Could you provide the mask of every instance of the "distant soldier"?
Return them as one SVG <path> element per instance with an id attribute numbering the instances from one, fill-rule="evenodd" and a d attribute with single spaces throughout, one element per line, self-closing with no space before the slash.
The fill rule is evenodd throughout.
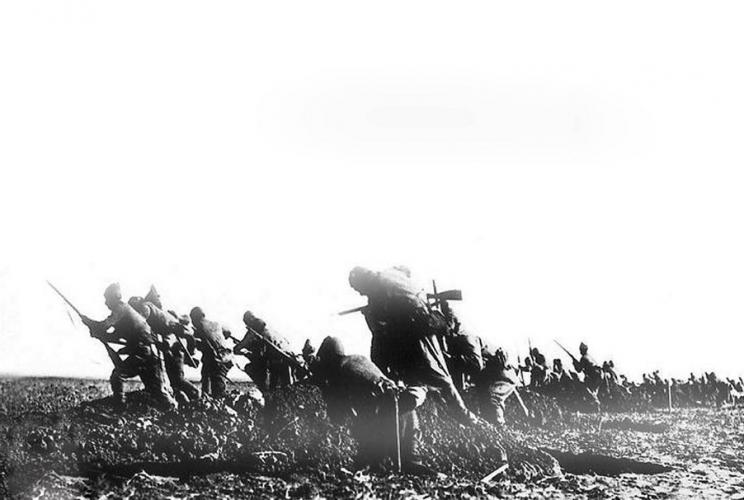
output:
<path id="1" fill-rule="evenodd" d="M 466 388 L 466 381 L 481 372 L 485 366 L 482 354 L 483 348 L 481 338 L 465 329 L 460 320 L 447 301 L 442 301 L 440 307 L 448 326 L 448 331 L 445 336 L 445 358 L 456 387 L 460 392 Z"/>
<path id="2" fill-rule="evenodd" d="M 221 325 L 215 321 L 207 320 L 205 314 L 200 307 L 194 307 L 190 312 L 190 316 L 194 329 L 194 335 L 197 342 L 197 348 L 202 352 L 202 394 L 208 394 L 216 399 L 222 399 L 226 394 L 226 386 L 228 379 L 228 372 L 233 365 L 232 360 L 232 353 L 227 344 L 225 331 Z"/>
<path id="3" fill-rule="evenodd" d="M 310 339 L 306 339 L 301 352 L 303 360 L 308 367 L 312 365 L 316 358 L 316 352 L 315 348 L 311 342 Z"/>
<path id="4" fill-rule="evenodd" d="M 576 371 L 584 374 L 584 386 L 586 394 L 589 398 L 590 402 L 598 412 L 600 408 L 600 403 L 598 397 L 598 392 L 603 380 L 601 368 L 588 353 L 588 346 L 582 342 L 579 348 L 581 357 L 578 361 L 574 360 L 573 364 Z"/>
<path id="5" fill-rule="evenodd" d="M 335 337 L 326 337 L 319 348 L 316 359 L 311 368 L 313 381 L 320 387 L 327 405 L 329 417 L 333 423 L 342 424 L 348 418 L 352 419 L 351 429 L 359 445 L 359 465 L 379 465 L 386 456 L 392 456 L 395 428 L 392 393 L 395 389 L 395 384 L 381 372 L 379 368 L 366 357 L 358 355 L 346 355 L 341 340 Z"/>
<path id="6" fill-rule="evenodd" d="M 161 338 L 160 348 L 164 358 L 165 369 L 174 395 L 179 402 L 194 401 L 199 398 L 199 391 L 195 386 L 185 379 L 184 368 L 184 363 L 188 361 L 189 366 L 197 367 L 190 355 L 194 352 L 195 339 L 188 331 L 187 320 L 181 321 L 172 313 L 163 311 L 161 307 L 154 303 L 138 297 L 131 297 L 129 303 L 135 310 L 145 318 L 153 333 Z M 186 341 L 186 347 L 181 343 L 180 338 Z M 159 295 L 155 300 L 160 303 Z M 155 289 L 151 287 L 151 295 Z"/>
<path id="7" fill-rule="evenodd" d="M 246 368 L 247 373 L 262 392 L 291 384 L 293 380 L 292 367 L 288 359 L 277 352 L 269 343 L 283 352 L 288 353 L 289 343 L 287 339 L 268 327 L 264 321 L 256 316 L 250 311 L 245 311 L 243 318 L 246 329 L 246 333 L 243 339 L 233 347 L 233 352 L 237 354 L 243 354 L 250 360 Z"/>
<path id="8" fill-rule="evenodd" d="M 126 402 L 123 387 L 123 379 L 128 378 L 140 377 L 147 392 L 159 403 L 165 406 L 175 406 L 175 402 L 164 386 L 160 362 L 154 344 L 155 338 L 146 320 L 129 305 L 123 302 L 119 284 L 115 283 L 106 288 L 104 293 L 105 303 L 111 313 L 104 321 L 95 321 L 84 315 L 81 316 L 83 322 L 89 329 L 92 337 L 98 338 L 106 342 L 124 342 L 124 347 L 117 353 L 127 355 L 126 359 L 120 360 L 111 373 L 110 382 L 115 400 L 122 405 Z"/>
<path id="9" fill-rule="evenodd" d="M 549 370 L 545 356 L 536 347 L 529 350 L 529 357 L 526 358 L 524 367 L 519 368 L 522 370 L 530 373 L 530 387 L 533 389 L 540 389 L 547 385 Z"/>
<path id="10" fill-rule="evenodd" d="M 554 358 L 551 372 L 550 372 L 548 385 L 551 391 L 554 395 L 560 393 L 566 393 L 570 391 L 572 386 L 571 378 L 563 366 L 561 358 Z"/>
<path id="11" fill-rule="evenodd" d="M 449 353 L 448 365 L 457 389 L 461 391 L 465 389 L 466 380 L 471 379 L 478 375 L 484 369 L 484 361 L 482 355 L 482 349 L 481 340 L 477 335 L 459 333 L 449 338 Z"/>
<path id="12" fill-rule="evenodd" d="M 350 273 L 349 282 L 352 288 L 368 299 L 368 303 L 363 312 L 372 336 L 371 356 L 373 361 L 390 379 L 402 381 L 408 388 L 401 394 L 400 405 L 411 431 L 406 430 L 402 453 L 408 469 L 414 472 L 423 467 L 418 459 L 418 446 L 421 435 L 415 409 L 423 403 L 429 390 L 435 389 L 440 392 L 454 416 L 464 423 L 474 423 L 478 420 L 466 407 L 454 384 L 442 352 L 438 337 L 448 330 L 443 316 L 430 308 L 426 301 L 412 283 L 406 269 L 396 268 L 378 272 L 356 266 Z"/>

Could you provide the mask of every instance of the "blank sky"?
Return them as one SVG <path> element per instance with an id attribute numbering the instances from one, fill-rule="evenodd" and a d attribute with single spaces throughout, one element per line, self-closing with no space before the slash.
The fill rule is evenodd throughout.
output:
<path id="1" fill-rule="evenodd" d="M 407 264 L 427 288 L 434 277 L 441 288 L 462 287 L 461 315 L 473 330 L 524 355 L 528 337 L 551 357 L 559 355 L 552 338 L 574 347 L 584 339 L 599 359 L 613 358 L 619 369 L 634 376 L 657 367 L 674 376 L 714 368 L 725 374 L 741 374 L 744 289 L 744 189 L 743 158 L 744 79 L 742 13 L 737 4 L 676 2 L 458 4 L 429 2 L 376 2 L 362 6 L 336 2 L 5 2 L 0 7 L 0 193 L 0 373 L 106 376 L 111 368 L 104 352 L 43 283 L 50 278 L 92 317 L 105 317 L 102 292 L 110 281 L 120 281 L 126 294 L 144 294 L 151 282 L 160 287 L 166 304 L 184 313 L 195 304 L 242 335 L 241 314 L 249 307 L 287 335 L 298 350 L 306 336 L 317 341 L 330 332 L 347 338 L 350 351 L 367 352 L 370 337 L 359 316 L 339 318 L 333 312 L 364 303 L 346 284 L 352 266 Z"/>

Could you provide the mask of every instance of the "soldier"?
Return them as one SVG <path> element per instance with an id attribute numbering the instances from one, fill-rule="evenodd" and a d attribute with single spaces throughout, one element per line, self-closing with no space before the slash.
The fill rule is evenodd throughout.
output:
<path id="1" fill-rule="evenodd" d="M 244 338 L 232 348 L 234 353 L 244 355 L 250 360 L 246 368 L 247 373 L 262 392 L 291 384 L 293 380 L 292 368 L 288 360 L 266 343 L 269 342 L 283 352 L 288 352 L 289 341 L 285 338 L 269 328 L 263 320 L 257 317 L 250 311 L 245 311 L 243 318 L 247 330 Z"/>
<path id="2" fill-rule="evenodd" d="M 573 361 L 574 367 L 576 371 L 584 374 L 584 384 L 585 392 L 595 410 L 599 412 L 600 404 L 598 397 L 598 392 L 603 380 L 601 368 L 596 363 L 588 353 L 588 347 L 583 341 L 579 348 L 581 359 Z"/>
<path id="3" fill-rule="evenodd" d="M 318 351 L 316 359 L 311 367 L 313 381 L 320 387 L 327 405 L 329 417 L 334 423 L 342 424 L 347 417 L 352 419 L 352 431 L 359 444 L 358 465 L 379 466 L 386 456 L 392 456 L 395 426 L 393 408 L 395 384 L 381 372 L 379 368 L 366 357 L 358 355 L 347 355 L 339 338 L 329 336 L 324 339 Z"/>
<path id="4" fill-rule="evenodd" d="M 530 387 L 536 390 L 545 386 L 548 381 L 548 374 L 549 370 L 545 356 L 536 348 L 531 348 L 529 352 L 529 357 L 525 358 L 525 365 L 519 369 L 530 373 Z"/>
<path id="5" fill-rule="evenodd" d="M 458 390 L 461 391 L 465 389 L 465 384 L 467 379 L 472 379 L 478 375 L 484 368 L 481 340 L 479 336 L 463 333 L 457 333 L 449 338 L 449 351 L 448 366 L 453 379 Z"/>
<path id="6" fill-rule="evenodd" d="M 468 332 L 463 326 L 461 322 L 447 301 L 441 301 L 440 307 L 448 326 L 448 331 L 444 337 L 445 358 L 456 387 L 461 392 L 465 389 L 466 380 L 475 376 L 484 369 L 484 361 L 482 355 L 483 347 L 481 338 Z"/>
<path id="7" fill-rule="evenodd" d="M 126 399 L 123 388 L 123 379 L 139 376 L 147 392 L 159 403 L 168 407 L 175 406 L 175 402 L 164 386 L 161 365 L 154 346 L 155 339 L 146 320 L 129 305 L 123 302 L 119 283 L 114 283 L 106 288 L 104 293 L 105 303 L 111 313 L 104 321 L 95 321 L 81 314 L 82 321 L 89 328 L 91 336 L 107 342 L 124 342 L 124 347 L 117 354 L 127 354 L 127 359 L 119 359 L 111 374 L 110 381 L 114 397 L 117 403 L 123 405 Z"/>
<path id="8" fill-rule="evenodd" d="M 129 303 L 135 310 L 145 318 L 153 333 L 161 338 L 160 348 L 163 355 L 166 372 L 175 397 L 179 402 L 196 401 L 199 397 L 199 391 L 195 386 L 185 379 L 184 370 L 184 363 L 188 362 L 189 366 L 196 367 L 196 363 L 191 356 L 194 351 L 195 340 L 192 335 L 188 333 L 188 319 L 180 320 L 172 313 L 163 311 L 161 307 L 154 303 L 138 297 L 131 297 Z M 182 344 L 179 338 L 185 339 L 187 348 Z M 152 295 L 155 290 L 153 286 L 148 296 Z M 159 295 L 154 298 L 160 304 Z"/>
<path id="9" fill-rule="evenodd" d="M 306 366 L 311 366 L 314 362 L 316 358 L 316 352 L 315 348 L 311 342 L 309 338 L 307 338 L 303 346 L 301 354 Z"/>
<path id="10" fill-rule="evenodd" d="M 466 407 L 454 384 L 442 352 L 438 337 L 446 332 L 446 323 L 442 315 L 432 311 L 420 293 L 413 285 L 408 274 L 398 267 L 379 272 L 357 267 L 350 272 L 349 281 L 352 288 L 369 300 L 363 312 L 372 336 L 371 356 L 373 361 L 390 379 L 403 382 L 408 388 L 400 396 L 401 411 L 406 415 L 403 448 L 404 461 L 410 471 L 422 467 L 417 457 L 420 432 L 415 409 L 423 403 L 429 390 L 438 389 L 456 419 L 464 423 L 474 424 L 478 420 Z"/>
<path id="11" fill-rule="evenodd" d="M 502 349 L 498 349 L 492 354 L 488 353 L 484 354 L 485 367 L 474 379 L 475 390 L 478 396 L 481 415 L 489 422 L 496 425 L 501 425 L 505 424 L 504 413 L 506 400 L 516 389 L 516 378 L 514 372 L 509 365 L 507 355 Z"/>
<path id="12" fill-rule="evenodd" d="M 552 370 L 549 377 L 549 385 L 552 394 L 556 395 L 560 393 L 570 392 L 572 384 L 570 375 L 566 371 L 562 364 L 562 360 L 559 358 L 554 358 Z"/>
<path id="13" fill-rule="evenodd" d="M 233 364 L 231 351 L 227 345 L 225 331 L 219 323 L 206 319 L 205 315 L 200 307 L 194 307 L 190 312 L 190 318 L 193 325 L 198 348 L 202 353 L 202 393 L 211 395 L 214 399 L 222 399 L 226 394 L 226 386 L 228 379 L 227 375 Z"/>

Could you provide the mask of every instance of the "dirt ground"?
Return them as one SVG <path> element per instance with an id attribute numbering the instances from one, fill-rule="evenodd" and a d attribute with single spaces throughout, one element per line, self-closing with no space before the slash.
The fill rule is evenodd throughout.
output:
<path id="1" fill-rule="evenodd" d="M 107 407 L 104 398 L 110 394 L 107 381 L 26 378 L 0 380 L 0 498 L 253 498 L 257 497 L 434 498 L 444 497 L 577 498 L 744 498 L 744 412 L 740 409 L 691 409 L 644 413 L 585 414 L 571 413 L 539 423 L 519 421 L 503 437 L 505 443 L 520 443 L 507 448 L 513 461 L 519 453 L 526 457 L 520 473 L 509 472 L 486 484 L 479 480 L 494 466 L 489 440 L 448 425 L 437 426 L 437 408 L 423 410 L 422 423 L 429 423 L 429 436 L 425 436 L 429 462 L 441 473 L 431 477 L 413 477 L 356 468 L 353 461 L 354 444 L 347 431 L 324 424 L 325 415 L 313 404 L 312 393 L 276 398 L 275 409 L 291 408 L 296 416 L 280 426 L 271 438 L 265 438 L 258 413 L 241 402 L 238 414 L 220 405 L 203 404 L 188 409 L 188 420 L 178 413 L 158 413 L 135 407 L 122 416 Z M 563 474 L 548 473 L 549 467 L 527 475 L 529 455 L 542 464 L 537 449 L 546 451 L 560 462 Z M 307 432 L 298 421 L 314 422 L 324 430 Z M 233 386 L 234 397 L 252 390 L 247 383 Z M 138 389 L 136 382 L 126 389 Z"/>

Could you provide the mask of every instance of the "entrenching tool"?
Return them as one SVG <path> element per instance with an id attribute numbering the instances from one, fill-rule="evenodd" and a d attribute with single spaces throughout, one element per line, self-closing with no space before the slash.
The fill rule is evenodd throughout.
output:
<path id="1" fill-rule="evenodd" d="M 108 355 L 115 367 L 120 368 L 121 359 L 119 355 L 107 342 L 102 339 L 98 338 L 99 341 L 103 344 L 107 351 Z M 52 283 L 47 280 L 47 283 L 62 299 L 82 320 L 84 316 L 76 306 L 68 299 L 64 295 L 60 290 L 55 287 Z"/>
<path id="2" fill-rule="evenodd" d="M 395 422 L 396 454 L 396 467 L 399 474 L 402 472 L 401 451 L 400 426 L 399 403 L 398 391 L 393 391 Z"/>

